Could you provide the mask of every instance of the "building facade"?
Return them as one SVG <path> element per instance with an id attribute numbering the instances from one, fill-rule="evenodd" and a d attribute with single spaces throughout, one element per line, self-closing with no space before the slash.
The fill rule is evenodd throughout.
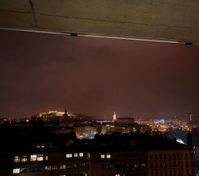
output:
<path id="1" fill-rule="evenodd" d="M 84 151 L 58 152 L 52 152 L 24 154 L 18 155 L 13 156 L 12 166 L 12 170 L 8 174 L 19 176 L 86 176 L 194 176 L 194 154 L 192 148 L 183 148 L 185 149 L 155 150 L 147 151 L 143 150 L 129 151 L 117 151 L 95 152 L 97 151 L 89 152 Z"/>

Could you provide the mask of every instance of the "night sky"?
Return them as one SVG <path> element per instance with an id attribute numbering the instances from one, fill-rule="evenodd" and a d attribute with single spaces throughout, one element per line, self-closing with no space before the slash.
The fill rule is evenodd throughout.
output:
<path id="1" fill-rule="evenodd" d="M 30 116 L 40 111 L 53 110 L 64 110 L 65 106 L 71 112 L 78 112 L 105 118 L 110 119 L 114 110 L 121 116 L 127 116 L 151 113 L 156 115 L 161 113 L 166 114 L 181 114 L 191 112 L 198 113 L 199 107 L 199 46 L 188 46 L 177 44 L 156 43 L 121 40 L 104 39 L 81 37 L 72 37 L 61 35 L 56 35 L 33 33 L 6 31 L 0 31 L 0 117 L 19 117 Z"/>

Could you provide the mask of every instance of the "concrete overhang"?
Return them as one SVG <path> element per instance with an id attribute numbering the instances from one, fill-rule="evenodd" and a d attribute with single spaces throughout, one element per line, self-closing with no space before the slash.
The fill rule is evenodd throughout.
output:
<path id="1" fill-rule="evenodd" d="M 156 0 L 0 0 L 0 28 L 10 29 L 52 32 L 85 35 L 101 36 L 133 39 L 160 40 L 193 43 L 198 43 L 199 39 L 199 0 L 162 0 L 164 1 Z"/>

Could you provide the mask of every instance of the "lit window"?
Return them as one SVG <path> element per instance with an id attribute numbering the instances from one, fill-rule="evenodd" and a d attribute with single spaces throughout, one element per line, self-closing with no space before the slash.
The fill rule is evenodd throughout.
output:
<path id="1" fill-rule="evenodd" d="M 24 163 L 27 162 L 28 158 L 27 160 L 27 156 L 22 156 L 21 161 L 22 162 Z"/>
<path id="2" fill-rule="evenodd" d="M 66 154 L 66 158 L 72 158 L 72 154 L 71 153 L 67 153 L 69 154 Z"/>
<path id="3" fill-rule="evenodd" d="M 79 153 L 79 157 L 83 157 L 85 155 L 83 153 Z"/>
<path id="4" fill-rule="evenodd" d="M 87 153 L 87 158 L 90 158 L 90 153 Z"/>
<path id="5" fill-rule="evenodd" d="M 43 161 L 44 159 L 43 154 L 37 154 L 39 155 L 33 154 L 35 155 L 30 155 L 30 161 L 34 161 L 32 162 L 37 161 Z"/>
<path id="6" fill-rule="evenodd" d="M 13 170 L 13 174 L 19 174 L 20 172 L 20 168 L 14 168 Z"/>
<path id="7" fill-rule="evenodd" d="M 115 176 L 120 176 L 120 174 L 115 174 Z"/>
<path id="8" fill-rule="evenodd" d="M 20 173 L 23 173 L 27 171 L 27 169 L 25 168 L 21 168 L 20 171 Z"/>
<path id="9" fill-rule="evenodd" d="M 63 165 L 60 165 L 60 169 L 66 169 L 66 165 L 65 164 L 61 164 Z"/>
<path id="10" fill-rule="evenodd" d="M 14 162 L 17 163 L 21 162 L 20 161 L 20 156 L 15 156 L 14 158 Z"/>
<path id="11" fill-rule="evenodd" d="M 104 156 L 106 155 L 102 154 L 100 155 L 101 159 L 104 159 L 106 157 Z"/>
<path id="12" fill-rule="evenodd" d="M 37 159 L 37 155 L 30 155 L 30 161 L 36 161 Z"/>
<path id="13" fill-rule="evenodd" d="M 112 158 L 111 157 L 111 154 L 107 154 L 106 157 L 108 159 Z"/>
<path id="14" fill-rule="evenodd" d="M 78 153 L 74 153 L 74 156 L 75 158 L 78 157 Z"/>
<path id="15" fill-rule="evenodd" d="M 45 159 L 48 160 L 48 156 L 46 156 Z"/>
<path id="16" fill-rule="evenodd" d="M 43 161 L 44 159 L 43 154 L 38 154 L 37 157 L 37 161 Z"/>
<path id="17" fill-rule="evenodd" d="M 50 169 L 51 171 L 51 166 L 45 166 L 45 170 L 49 171 Z"/>
<path id="18" fill-rule="evenodd" d="M 57 165 L 53 165 L 52 168 L 52 170 L 57 170 L 58 169 Z"/>

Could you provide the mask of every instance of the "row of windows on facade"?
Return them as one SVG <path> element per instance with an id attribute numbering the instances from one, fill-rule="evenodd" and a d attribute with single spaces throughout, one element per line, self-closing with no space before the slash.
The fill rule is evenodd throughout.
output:
<path id="1" fill-rule="evenodd" d="M 155 153 L 157 154 L 150 154 L 150 157 L 148 158 L 153 159 L 180 159 L 184 156 L 183 155 L 179 153 L 163 153 L 165 154 L 159 153 L 160 154 Z M 193 155 L 188 153 L 185 153 L 184 155 L 185 158 L 192 157 L 193 157 Z"/>
<path id="2" fill-rule="evenodd" d="M 30 167 L 14 168 L 13 170 L 13 174 L 17 174 L 24 173 L 33 172 L 38 171 L 36 172 L 47 171 L 63 170 L 69 169 L 73 169 L 74 167 L 74 169 L 78 168 L 78 170 L 80 169 L 84 170 L 88 168 L 88 163 L 82 162 L 78 163 L 76 163 L 70 164 L 72 163 L 66 164 L 56 165 L 52 165 L 38 166 Z"/>
<path id="3" fill-rule="evenodd" d="M 146 164 L 144 163 L 132 163 L 116 164 L 109 163 L 105 163 L 101 165 L 101 169 L 106 170 L 115 170 L 113 169 L 117 170 L 130 171 L 131 171 L 142 168 L 145 168 L 146 166 Z"/>
<path id="4" fill-rule="evenodd" d="M 45 156 L 42 154 L 33 154 L 29 156 L 25 155 L 19 156 L 15 156 L 14 159 L 14 163 L 21 163 L 19 162 L 23 163 L 28 162 L 28 158 L 30 162 L 41 161 L 48 160 L 48 156 L 43 157 Z"/>
<path id="5" fill-rule="evenodd" d="M 84 153 L 82 152 L 78 153 L 68 153 L 66 154 L 66 158 L 74 158 L 81 157 L 79 158 L 84 157 Z M 89 156 L 90 158 L 90 155 Z"/>
<path id="6" fill-rule="evenodd" d="M 111 159 L 111 154 L 109 153 L 107 154 L 100 154 L 100 158 L 103 159 Z"/>
<path id="7" fill-rule="evenodd" d="M 41 161 L 48 160 L 48 156 L 45 156 L 45 159 L 43 154 L 32 154 L 34 155 L 26 156 L 28 155 L 19 156 L 15 156 L 14 159 L 14 163 L 20 163 L 20 162 L 24 163 L 28 161 L 28 157 L 29 159 L 30 157 L 29 161 L 33 162 L 36 161 Z M 84 153 L 82 152 L 78 153 L 68 153 L 66 154 L 66 158 L 73 158 L 84 157 Z M 100 158 L 103 159 L 111 159 L 111 154 L 109 153 L 102 153 L 104 154 L 100 154 Z M 150 159 L 155 159 L 153 158 L 158 159 L 162 159 L 162 154 L 157 154 L 153 155 L 150 155 Z M 160 167 L 167 166 L 167 163 L 160 162 Z M 165 159 L 169 157 L 170 156 L 172 155 L 170 154 L 167 155 L 165 154 L 164 153 Z M 173 162 L 173 166 L 176 166 L 176 164 L 177 163 Z M 88 152 L 88 158 L 90 158 L 90 154 Z M 171 162 L 170 161 L 168 166 L 171 166 Z M 153 167 L 159 167 L 157 166 L 150 166 Z M 178 153 L 177 157 L 179 155 Z M 175 154 L 174 156 L 176 156 Z"/>
<path id="8" fill-rule="evenodd" d="M 77 169 L 77 168 L 81 170 L 86 170 L 90 167 L 89 166 L 88 162 L 79 162 L 77 163 L 70 163 L 58 165 L 46 165 L 42 166 L 40 165 L 32 167 L 33 166 L 28 167 L 16 168 L 13 169 L 13 174 L 25 173 L 30 172 L 36 172 L 47 171 L 62 170 L 71 169 Z M 128 164 L 130 163 L 124 164 L 119 164 L 114 165 L 110 163 L 106 163 L 101 165 L 102 169 L 110 170 L 117 169 L 115 170 L 131 171 L 137 168 L 146 167 L 145 163 L 135 164 Z"/>
<path id="9" fill-rule="evenodd" d="M 44 144 L 38 145 L 40 144 L 36 145 L 36 148 L 39 149 L 41 148 L 42 149 L 46 148 L 45 147 L 45 145 Z"/>
<path id="10" fill-rule="evenodd" d="M 193 175 L 192 171 L 190 169 L 184 170 L 184 172 L 183 174 L 181 170 L 177 170 L 173 169 L 173 170 L 158 171 L 155 171 L 151 172 L 150 176 L 174 176 L 189 175 Z"/>
<path id="11" fill-rule="evenodd" d="M 170 167 L 180 167 L 184 164 L 182 162 L 184 161 L 170 161 L 168 162 L 151 162 L 150 166 L 152 167 L 150 168 L 155 168 Z M 184 166 L 187 168 L 192 164 L 193 166 L 193 163 L 186 161 Z"/>
<path id="12" fill-rule="evenodd" d="M 19 156 L 15 156 L 14 159 L 14 163 L 18 163 L 22 162 L 20 163 L 25 163 L 29 161 L 32 162 L 41 161 L 48 160 L 48 156 L 44 156 L 44 154 L 33 154 L 29 156 L 25 155 Z M 68 153 L 66 154 L 66 158 L 73 158 L 73 157 L 75 158 L 80 157 L 84 157 L 84 153 L 82 152 L 78 153 Z"/>
<path id="13" fill-rule="evenodd" d="M 22 156 L 15 156 L 14 159 L 14 163 L 20 163 L 20 162 L 24 163 L 28 161 L 29 156 L 24 155 Z M 34 155 L 30 155 L 30 159 L 31 163 L 33 161 L 44 161 L 44 155 L 42 154 L 32 154 Z M 66 154 L 66 158 L 71 158 L 84 157 L 84 153 L 82 152 L 78 153 L 68 153 Z M 100 157 L 102 159 L 109 159 L 111 158 L 111 154 L 101 154 Z M 48 160 L 48 156 L 45 156 L 45 160 Z M 88 154 L 88 157 L 90 157 L 90 154 Z"/>
<path id="14" fill-rule="evenodd" d="M 13 169 L 13 174 L 17 174 L 24 173 L 23 168 L 19 169 L 21 168 L 17 168 Z M 85 172 L 80 172 L 76 174 L 73 175 L 82 176 L 87 176 L 89 175 Z M 61 174 L 63 175 L 58 175 L 61 176 L 68 176 L 71 174 Z"/>
<path id="15" fill-rule="evenodd" d="M 74 169 L 78 168 L 83 170 L 88 169 L 88 163 L 82 162 L 84 163 L 77 163 L 69 164 L 53 165 L 49 165 L 31 168 L 14 168 L 13 170 L 13 174 L 17 174 L 29 172 L 33 172 L 38 171 L 36 172 L 46 171 L 61 170 L 70 169 L 74 168 Z M 181 176 L 182 174 L 181 170 L 177 170 L 173 169 L 172 170 L 156 171 L 152 171 L 150 175 L 153 176 Z M 102 169 L 122 169 L 123 171 L 126 170 L 133 170 L 133 165 L 129 164 L 117 166 L 115 167 L 111 164 L 103 164 L 102 167 Z M 187 175 L 191 175 L 192 174 L 192 170 L 189 169 L 185 170 L 185 171 Z M 136 165 L 135 163 L 134 168 L 138 168 L 139 166 L 137 163 Z M 141 164 L 140 165 L 141 167 L 145 167 L 145 164 L 143 163 Z M 118 175 L 120 174 L 115 174 Z"/>
<path id="16" fill-rule="evenodd" d="M 78 169 L 83 168 L 84 169 L 89 167 L 88 164 L 89 163 L 81 162 L 79 163 L 68 164 L 64 164 L 57 166 L 59 165 L 49 165 L 45 166 L 44 170 L 49 171 L 54 170 L 58 170 L 58 169 L 62 170 L 76 168 L 80 168 Z"/>
<path id="17" fill-rule="evenodd" d="M 23 173 L 27 170 L 24 168 L 16 168 L 14 169 L 13 170 L 13 174 L 18 174 Z M 76 175 L 87 176 L 89 175 L 85 172 L 79 172 L 81 173 L 78 174 Z M 56 166 L 52 166 L 51 165 L 50 170 L 53 170 L 54 167 L 54 170 L 57 170 L 57 167 Z M 60 169 L 64 169 L 65 167 L 65 165 L 60 165 Z M 117 173 L 115 174 L 113 175 L 115 176 L 121 176 L 121 175 Z M 48 170 L 49 168 L 49 166 L 47 166 L 44 168 Z M 67 176 L 65 175 L 59 175 L 62 176 Z"/>

